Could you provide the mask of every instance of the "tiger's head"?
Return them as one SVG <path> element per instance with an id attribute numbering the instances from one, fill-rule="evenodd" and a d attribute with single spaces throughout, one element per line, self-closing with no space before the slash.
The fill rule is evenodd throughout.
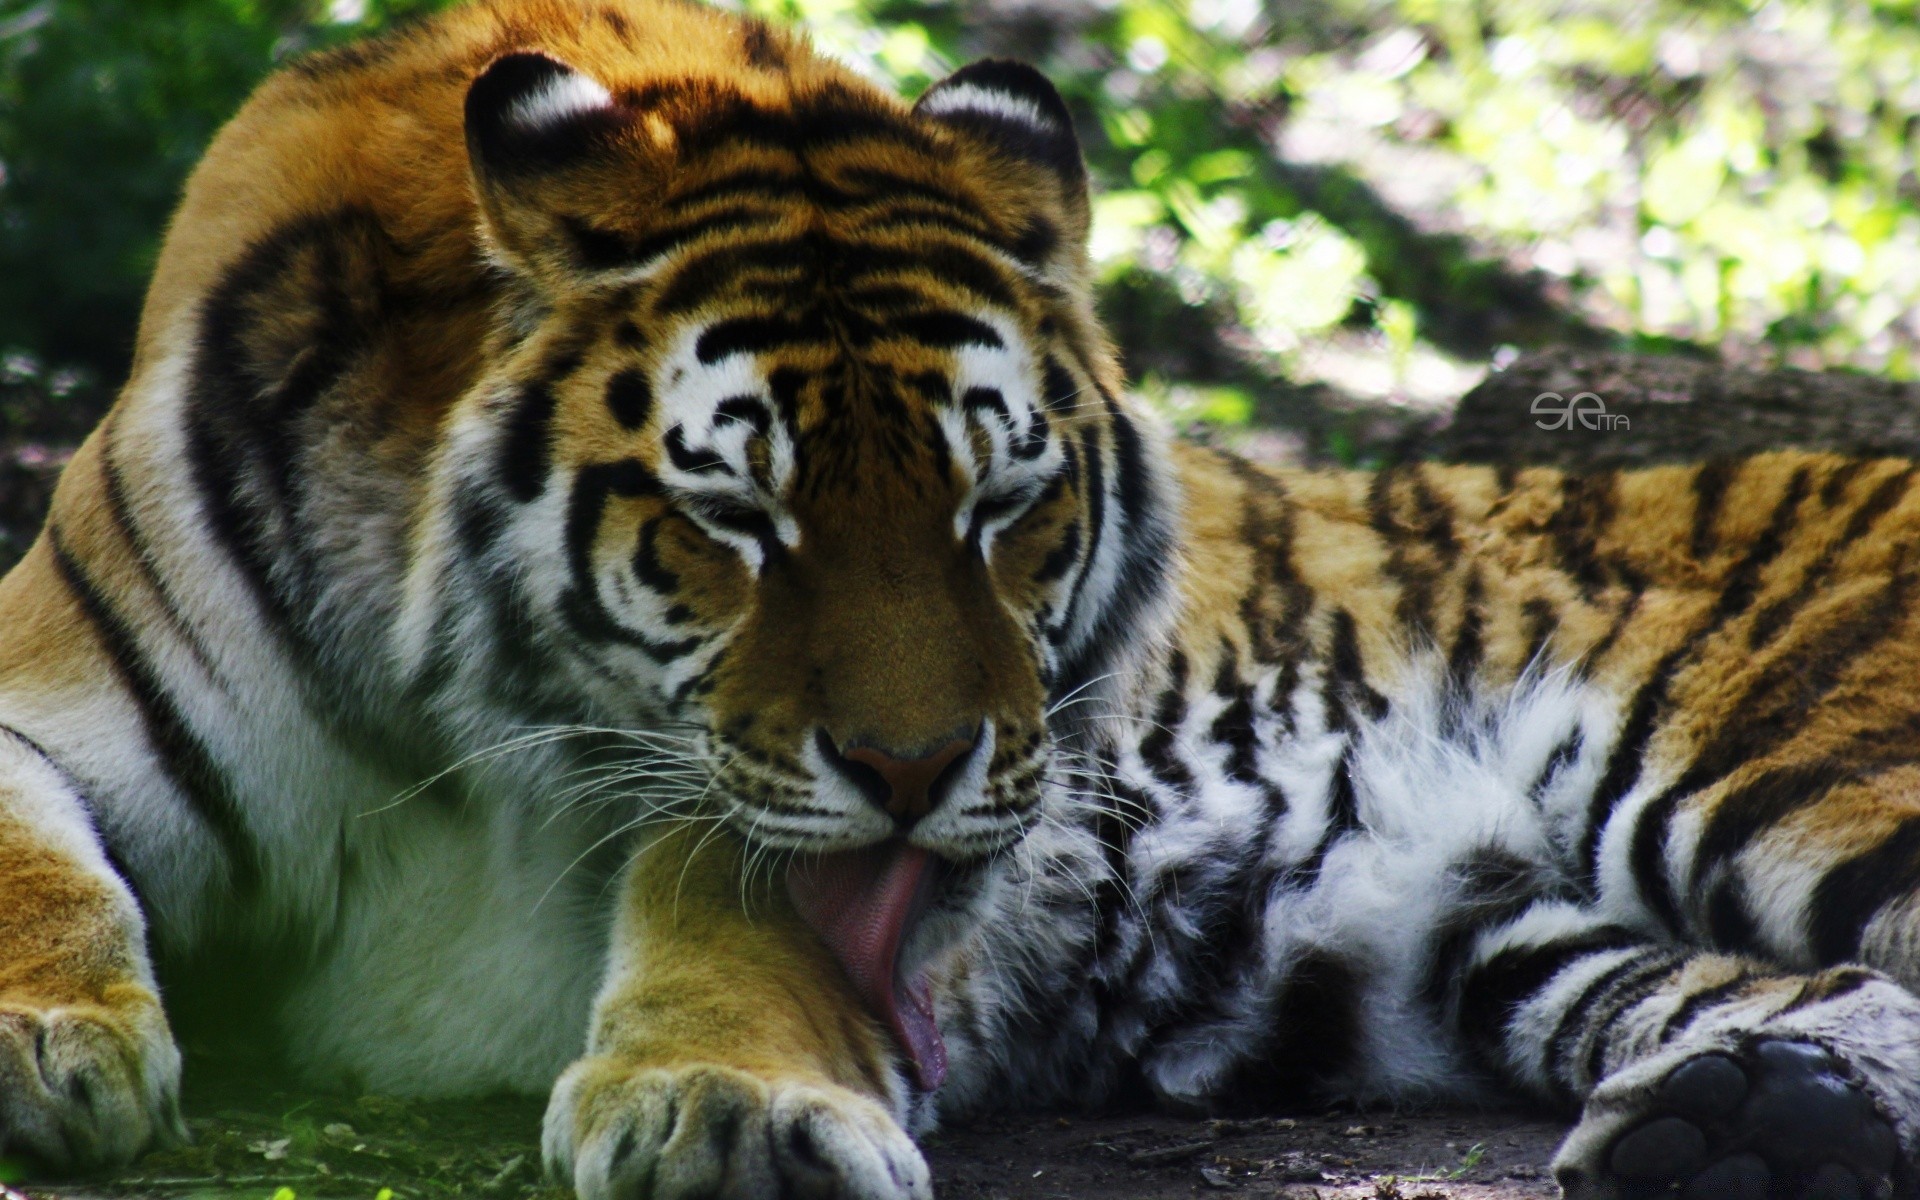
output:
<path id="1" fill-rule="evenodd" d="M 1118 368 L 1090 305 L 1087 180 L 1065 103 L 1037 71 L 1005 61 L 978 62 L 931 88 L 911 107 L 755 24 L 725 71 L 627 85 L 592 66 L 530 51 L 498 57 L 466 93 L 466 133 L 484 244 L 517 298 L 492 370 L 458 428 L 461 526 L 484 527 L 496 572 L 516 590 L 517 620 L 541 651 L 519 685 L 534 695 L 586 696 L 599 720 L 643 727 L 669 720 L 699 728 L 713 776 L 705 795 L 753 843 L 808 855 L 908 845 L 945 864 L 977 864 L 1014 843 L 1038 819 L 1048 761 L 1048 706 L 1098 675 L 1138 609 L 1158 594 L 1168 551 L 1166 477 L 1153 439 L 1118 395 Z"/>

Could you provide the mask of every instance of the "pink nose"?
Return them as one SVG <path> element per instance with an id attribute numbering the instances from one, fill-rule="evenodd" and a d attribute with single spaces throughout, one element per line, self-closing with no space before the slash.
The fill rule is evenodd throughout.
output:
<path id="1" fill-rule="evenodd" d="M 976 739 L 954 739 L 924 757 L 903 759 L 875 746 L 860 746 L 842 752 L 832 747 L 831 739 L 822 734 L 822 750 L 833 749 L 829 756 L 877 805 L 900 822 L 908 825 L 926 816 L 937 803 L 946 772 L 975 747 Z"/>

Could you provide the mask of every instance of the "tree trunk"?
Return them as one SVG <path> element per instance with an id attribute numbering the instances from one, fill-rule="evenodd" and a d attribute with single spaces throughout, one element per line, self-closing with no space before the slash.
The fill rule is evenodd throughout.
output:
<path id="1" fill-rule="evenodd" d="M 1450 425 L 1438 435 L 1432 452 L 1442 458 L 1465 462 L 1547 464 L 1580 469 L 1598 469 L 1741 455 L 1790 447 L 1873 455 L 1920 455 L 1920 386 L 1861 375 L 1794 370 L 1758 371 L 1689 358 L 1556 349 L 1525 355 L 1503 371 L 1495 372 L 1463 398 Z"/>

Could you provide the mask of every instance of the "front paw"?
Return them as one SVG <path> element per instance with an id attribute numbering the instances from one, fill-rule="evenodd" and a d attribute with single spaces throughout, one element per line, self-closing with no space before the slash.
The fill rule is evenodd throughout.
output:
<path id="1" fill-rule="evenodd" d="M 1556 1159 L 1555 1170 L 1569 1199 L 1677 1196 L 1682 1200 L 1874 1200 L 1894 1195 L 1900 1143 L 1894 1126 L 1833 1054 L 1806 1041 L 1768 1038 L 1684 1058 L 1657 1081 L 1621 1080 L 1599 1089 Z"/>
<path id="2" fill-rule="evenodd" d="M 146 989 L 129 986 L 111 989 L 107 1003 L 38 1006 L 16 1001 L 0 1001 L 0 1153 L 26 1157 L 52 1173 L 62 1175 L 123 1166 L 151 1144 L 184 1141 L 185 1127 L 179 1108 L 180 1059 L 156 999 Z"/>
<path id="3" fill-rule="evenodd" d="M 558 1180 L 571 1182 L 582 1200 L 759 1200 L 764 1197 L 792 1196 L 810 1200 L 931 1200 L 931 1183 L 924 1160 L 906 1133 L 877 1102 L 831 1083 L 767 1079 L 723 1066 L 648 1067 L 604 1055 L 575 1062 L 555 1086 L 546 1115 L 543 1142 L 548 1169 Z"/>

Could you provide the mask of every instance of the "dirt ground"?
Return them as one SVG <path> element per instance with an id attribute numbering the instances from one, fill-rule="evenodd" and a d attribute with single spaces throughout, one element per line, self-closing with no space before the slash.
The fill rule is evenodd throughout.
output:
<path id="1" fill-rule="evenodd" d="M 946 1130 L 926 1142 L 940 1200 L 1178 1200 L 1229 1193 L 1267 1200 L 1530 1200 L 1558 1195 L 1547 1167 L 1562 1126 L 1534 1115 L 1504 1111 L 1400 1113 L 1323 1110 L 1247 1120 L 1211 1121 L 1152 1116 L 1017 1116 Z M 426 1200 L 454 1196 L 526 1200 L 567 1200 L 568 1193 L 545 1182 L 539 1169 L 538 1134 L 542 1102 L 524 1098 L 448 1103 L 301 1095 L 275 1089 L 261 1072 L 242 1076 L 190 1070 L 187 1107 L 195 1144 L 149 1155 L 114 1181 L 52 1187 L 20 1178 L 20 1166 L 0 1160 L 1 1200 L 116 1200 L 120 1198 L 291 1200 Z"/>

